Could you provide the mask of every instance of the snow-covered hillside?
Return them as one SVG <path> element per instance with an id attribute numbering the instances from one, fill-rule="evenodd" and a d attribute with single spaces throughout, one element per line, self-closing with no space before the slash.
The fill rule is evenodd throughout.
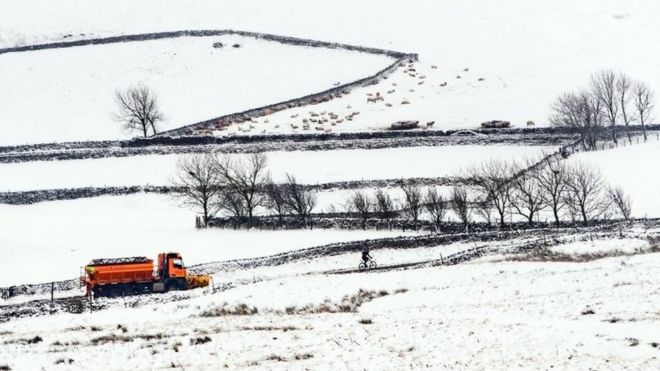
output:
<path id="1" fill-rule="evenodd" d="M 0 371 L 42 369 L 137 369 L 399 370 L 660 369 L 660 290 L 660 191 L 658 177 L 660 143 L 655 126 L 648 143 L 596 151 L 564 155 L 580 134 L 567 128 L 547 129 L 551 102 L 561 93 L 585 85 L 592 73 L 605 69 L 621 71 L 659 90 L 660 3 L 656 0 L 364 0 L 360 1 L 156 0 L 1 0 L 0 5 L 0 48 L 156 32 L 186 37 L 0 54 L 0 201 L 0 299 Z M 77 279 L 84 265 L 94 258 L 141 256 L 153 258 L 162 251 L 180 251 L 190 274 L 210 276 L 210 287 L 135 295 L 135 288 L 150 290 L 151 282 L 114 282 L 87 298 Z M 197 204 L 207 205 L 209 191 L 219 191 L 209 202 L 222 209 L 208 225 L 200 228 L 198 210 L 171 193 L 177 163 L 189 153 L 266 153 L 270 179 L 279 184 L 291 173 L 304 187 L 239 184 L 243 168 L 223 173 L 216 162 L 186 169 Z M 149 86 L 159 95 L 166 130 L 245 110 L 253 111 L 168 133 L 205 136 L 56 144 L 47 142 L 131 137 L 112 118 L 114 91 L 138 82 Z M 582 194 L 576 186 L 557 197 L 560 188 L 578 184 L 553 163 L 534 162 L 546 156 L 567 165 L 588 164 L 599 170 L 608 184 L 621 187 L 632 200 L 632 219 L 627 221 L 625 196 L 615 214 L 600 214 L 601 198 L 596 213 L 583 209 L 583 219 L 576 220 Z M 311 231 L 287 215 L 277 229 L 266 214 L 306 215 L 310 204 L 304 198 L 311 189 L 318 201 L 305 221 L 315 225 Z M 492 160 L 526 163 L 526 170 L 492 167 L 466 178 L 466 168 Z M 189 30 L 237 30 L 263 33 L 260 38 L 203 35 Z M 478 128 L 486 120 L 509 120 L 516 129 L 450 130 Z M 403 133 L 390 125 L 401 120 L 419 121 L 419 127 Z M 288 37 L 331 42 L 322 47 L 302 47 Z M 369 196 L 355 199 L 354 214 L 339 214 L 357 190 Z M 358 268 L 363 250 L 368 249 L 377 266 Z M 423 193 L 405 192 L 399 184 L 418 184 Z M 376 189 L 386 190 L 394 202 L 375 198 Z M 373 75 L 387 67 L 382 74 L 347 87 L 340 85 Z M 151 278 L 171 288 L 167 273 Z M 253 191 L 266 197 L 270 205 L 249 198 Z M 288 100 L 341 87 L 306 100 Z M 121 285 L 122 298 L 105 298 Z M 542 170 L 542 177 L 527 177 L 533 169 Z M 252 109 L 284 101 L 274 109 Z M 599 137 L 599 149 L 613 146 Z M 433 186 L 444 199 L 434 199 Z"/>
<path id="2" fill-rule="evenodd" d="M 113 120 L 113 112 L 117 111 L 114 93 L 139 83 L 149 87 L 156 94 L 165 117 L 161 130 L 167 130 L 218 116 L 318 92 L 339 83 L 346 83 L 375 73 L 393 62 L 390 58 L 343 50 L 300 47 L 246 37 L 224 35 L 215 37 L 191 37 L 75 47 L 4 54 L 0 55 L 0 113 L 0 145 L 125 138 L 134 136 L 139 133 L 122 131 L 122 124 Z M 223 44 L 221 48 L 213 47 L 217 43 Z"/>
<path id="3" fill-rule="evenodd" d="M 540 157 L 545 153 L 553 153 L 557 148 L 542 146 L 479 146 L 456 146 L 392 148 L 369 150 L 343 150 L 275 152 L 266 153 L 269 160 L 269 169 L 275 181 L 282 181 L 287 173 L 294 175 L 299 182 L 309 184 L 353 180 L 392 179 L 396 178 L 458 176 L 465 167 L 493 159 L 511 160 Z M 183 155 L 150 155 L 142 156 L 80 160 L 26 162 L 22 163 L 0 164 L 0 190 L 13 191 L 96 186 L 170 185 L 175 174 L 176 162 Z"/>
<path id="4" fill-rule="evenodd" d="M 44 0 L 5 0 L 0 5 L 0 45 L 24 44 L 57 40 L 70 33 L 77 38 L 171 30 L 233 28 L 385 48 L 419 53 L 424 71 L 437 64 L 436 75 L 423 86 L 424 98 L 415 99 L 415 115 L 422 120 L 436 120 L 436 125 L 447 127 L 471 127 L 486 119 L 507 119 L 520 126 L 531 119 L 540 124 L 546 123 L 551 100 L 565 90 L 581 86 L 592 72 L 604 68 L 622 70 L 655 86 L 660 86 L 660 77 L 655 71 L 660 62 L 660 54 L 649 51 L 649 46 L 660 43 L 660 25 L 655 21 L 660 11 L 660 5 L 654 0 L 619 1 L 615 0 L 543 0 L 530 2 L 526 0 L 488 0 L 476 2 L 457 0 L 426 0 L 413 2 L 340 0 L 325 4 L 299 0 L 286 3 L 236 0 L 221 2 L 209 0 L 196 1 L 196 7 L 183 0 L 150 0 L 144 1 L 118 0 L 96 5 L 82 0 L 60 0 L 56 5 Z M 378 124 L 376 117 L 358 117 L 367 126 Z M 384 93 L 391 88 L 387 80 L 379 90 Z M 441 90 L 437 85 L 445 81 L 451 90 Z M 395 111 L 392 116 L 405 117 L 410 115 Z"/>
<path id="5" fill-rule="evenodd" d="M 570 158 L 569 163 L 582 163 L 589 164 L 600 170 L 604 178 L 613 186 L 620 186 L 631 198 L 633 215 L 639 217 L 657 217 L 660 213 L 660 184 L 655 176 L 660 166 L 660 141 L 653 137 L 646 143 L 629 145 L 623 148 L 623 141 L 620 148 L 602 151 L 578 153 Z"/>
<path id="6" fill-rule="evenodd" d="M 369 370 L 421 368 L 448 369 L 586 369 L 590 368 L 651 370 L 660 367 L 658 356 L 657 287 L 650 278 L 659 275 L 659 254 L 617 257 L 582 263 L 510 262 L 465 264 L 449 267 L 337 275 L 318 274 L 315 270 L 329 265 L 332 261 L 314 260 L 300 266 L 305 275 L 293 275 L 276 267 L 271 276 L 260 276 L 257 282 L 250 281 L 231 290 L 213 294 L 197 289 L 190 300 L 144 303 L 123 299 L 101 301 L 112 306 L 101 312 L 78 314 L 62 314 L 0 324 L 4 345 L 0 347 L 0 357 L 10 367 L 18 369 L 47 367 L 80 368 L 91 363 L 109 369 L 147 369 L 172 367 L 199 370 L 226 366 L 230 369 L 320 369 L 357 368 Z M 621 240 L 622 244 L 638 242 Z"/>
<path id="7" fill-rule="evenodd" d="M 198 230 L 194 229 L 194 213 L 187 209 L 180 207 L 176 200 L 160 195 L 136 195 L 123 197 L 103 197 L 71 201 L 62 201 L 25 206 L 0 205 L 0 248 L 2 259 L 6 266 L 0 278 L 0 287 L 24 283 L 36 283 L 74 278 L 79 273 L 79 268 L 94 258 L 132 256 L 136 255 L 154 258 L 160 251 L 180 251 L 188 265 L 238 258 L 262 256 L 335 242 L 401 235 L 400 231 L 391 232 L 387 231 L 306 230 L 290 231 L 238 231 L 219 229 Z"/>

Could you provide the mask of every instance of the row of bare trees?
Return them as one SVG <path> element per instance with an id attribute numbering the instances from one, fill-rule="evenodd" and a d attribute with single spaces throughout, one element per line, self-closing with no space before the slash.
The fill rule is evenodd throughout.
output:
<path id="1" fill-rule="evenodd" d="M 637 124 L 641 125 L 645 142 L 647 138 L 646 125 L 651 121 L 655 105 L 655 94 L 652 88 L 645 82 L 634 80 L 624 73 L 617 73 L 611 70 L 604 70 L 592 75 L 589 87 L 562 94 L 552 103 L 550 121 L 554 126 L 575 128 L 580 134 L 582 147 L 586 150 L 592 150 L 596 148 L 596 142 L 605 127 L 609 126 L 613 143 L 618 143 L 616 128 L 617 124 L 624 127 L 629 140 L 631 140 L 629 124 Z"/>
<path id="2" fill-rule="evenodd" d="M 271 210 L 278 215 L 281 221 L 284 215 L 295 214 L 305 223 L 316 205 L 316 194 L 298 183 L 294 176 L 287 174 L 285 183 L 272 183 L 267 167 L 267 157 L 261 153 L 254 153 L 243 157 L 219 154 L 203 154 L 186 157 L 179 160 L 173 185 L 179 190 L 176 195 L 183 203 L 202 215 L 203 226 L 208 226 L 209 220 L 222 211 L 239 220 L 246 220 L 248 228 L 252 226 L 256 210 L 261 207 Z"/>
<path id="3" fill-rule="evenodd" d="M 625 219 L 630 219 L 632 203 L 630 199 L 621 188 L 612 188 L 606 183 L 598 169 L 587 164 L 577 163 L 569 166 L 564 162 L 547 159 L 541 162 L 527 161 L 522 164 L 510 163 L 503 161 L 490 161 L 467 170 L 467 175 L 473 183 L 477 192 L 475 198 L 476 210 L 486 221 L 490 222 L 489 212 L 495 211 L 499 224 L 505 226 L 507 217 L 517 216 L 522 217 L 531 224 L 539 218 L 539 212 L 549 209 L 556 224 L 567 218 L 571 221 L 580 221 L 587 225 L 591 221 L 597 219 L 606 219 L 616 214 Z"/>
<path id="4" fill-rule="evenodd" d="M 346 214 L 359 217 L 362 228 L 366 229 L 369 218 L 385 220 L 390 228 L 394 219 L 403 219 L 417 228 L 421 219 L 430 220 L 438 231 L 450 212 L 467 227 L 475 215 L 489 224 L 495 220 L 501 227 L 515 219 L 524 218 L 530 225 L 540 220 L 540 212 L 545 211 L 551 214 L 556 224 L 566 221 L 580 221 L 586 225 L 592 220 L 608 218 L 616 214 L 627 220 L 631 215 L 631 199 L 619 188 L 609 187 L 597 169 L 581 163 L 568 165 L 563 161 L 546 159 L 540 162 L 530 160 L 519 163 L 500 161 L 489 161 L 466 169 L 464 176 L 471 186 L 455 185 L 450 195 L 444 196 L 434 187 L 422 188 L 415 185 L 401 186 L 401 197 L 395 200 L 387 190 L 377 189 L 373 197 L 363 190 L 354 191 L 342 206 Z M 267 168 L 267 157 L 259 153 L 244 156 L 213 154 L 194 155 L 180 159 L 174 184 L 183 203 L 202 215 L 202 225 L 207 226 L 211 218 L 222 212 L 252 228 L 256 210 L 277 216 L 281 226 L 286 216 L 295 216 L 305 225 L 310 222 L 312 213 L 317 205 L 317 194 L 306 186 L 298 183 L 294 176 L 288 174 L 282 183 L 273 182 Z"/>
<path id="5" fill-rule="evenodd" d="M 402 217 L 417 226 L 424 211 L 428 214 L 434 225 L 438 228 L 444 220 L 450 205 L 448 201 L 443 196 L 438 193 L 435 187 L 427 188 L 425 193 L 421 187 L 413 185 L 408 185 L 400 187 L 403 193 L 402 201 L 393 199 L 390 193 L 382 189 L 378 189 L 373 198 L 363 191 L 355 191 L 344 205 L 344 210 L 348 213 L 355 213 L 360 216 L 362 228 L 366 230 L 366 225 L 369 218 L 374 217 L 385 220 L 390 228 L 393 219 Z"/>

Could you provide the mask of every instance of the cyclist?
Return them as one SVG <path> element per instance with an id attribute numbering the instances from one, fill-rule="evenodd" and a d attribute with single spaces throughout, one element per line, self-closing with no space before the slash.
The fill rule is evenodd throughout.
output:
<path id="1" fill-rule="evenodd" d="M 369 260 L 374 258 L 369 254 L 369 249 L 365 247 L 363 251 L 362 252 L 362 259 L 365 265 L 366 265 Z"/>

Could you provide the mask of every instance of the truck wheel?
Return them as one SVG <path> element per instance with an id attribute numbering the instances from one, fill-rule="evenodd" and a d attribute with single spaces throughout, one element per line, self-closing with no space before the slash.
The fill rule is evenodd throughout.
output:
<path id="1" fill-rule="evenodd" d="M 130 285 L 123 287 L 122 294 L 124 296 L 132 296 L 136 294 L 136 291 L 134 287 Z"/>
<path id="2" fill-rule="evenodd" d="M 109 298 L 115 298 L 121 295 L 121 290 L 117 287 L 110 287 L 107 291 L 106 297 L 107 296 Z"/>

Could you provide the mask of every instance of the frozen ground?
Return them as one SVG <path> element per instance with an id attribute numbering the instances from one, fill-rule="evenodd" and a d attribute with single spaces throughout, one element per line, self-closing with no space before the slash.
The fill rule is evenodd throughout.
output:
<path id="1" fill-rule="evenodd" d="M 660 274 L 660 255 L 649 254 L 601 259 L 582 263 L 514 262 L 480 262 L 447 267 L 337 275 L 321 273 L 317 270 L 336 265 L 338 259 L 349 265 L 357 256 L 341 256 L 298 263 L 290 270 L 266 267 L 255 280 L 221 293 L 197 290 L 189 298 L 172 302 L 138 305 L 135 309 L 121 300 L 102 301 L 111 308 L 95 314 L 67 314 L 15 320 L 0 325 L 3 344 L 0 348 L 0 359 L 13 369 L 50 367 L 77 368 L 92 363 L 108 369 L 146 369 L 176 367 L 192 370 L 225 367 L 232 369 L 401 369 L 406 368 L 459 369 L 658 369 L 660 314 L 656 305 L 660 295 L 651 278 Z M 438 257 L 439 248 L 377 252 L 376 259 L 395 261 Z M 609 250 L 595 241 L 587 250 Z M 621 239 L 620 245 L 641 244 L 636 240 Z M 28 344 L 39 335 L 40 341 Z"/>
<path id="2" fill-rule="evenodd" d="M 400 235 L 401 231 L 337 231 L 333 230 L 295 231 L 237 231 L 221 229 L 195 230 L 194 225 L 194 213 L 179 206 L 165 195 L 140 195 L 120 197 L 102 197 L 69 201 L 59 201 L 20 207 L 0 205 L 0 251 L 5 267 L 0 278 L 0 287 L 25 283 L 36 283 L 69 279 L 78 276 L 80 268 L 94 258 L 132 256 L 146 256 L 155 259 L 159 252 L 168 251 L 181 252 L 187 265 L 220 260 L 261 256 L 336 242 Z"/>
<path id="3" fill-rule="evenodd" d="M 648 46 L 660 43 L 660 25 L 655 21 L 660 11 L 660 5 L 654 0 L 586 0 L 577 2 L 572 0 L 488 0 L 477 2 L 454 0 L 404 2 L 395 0 L 363 1 L 340 0 L 325 4 L 296 0 L 282 4 L 271 2 L 235 0 L 222 2 L 207 0 L 197 1 L 194 7 L 181 0 L 151 0 L 143 1 L 119 0 L 103 4 L 91 4 L 83 0 L 61 0 L 56 5 L 44 0 L 5 0 L 0 5 L 0 46 L 60 40 L 65 34 L 72 34 L 74 38 L 123 34 L 184 29 L 202 29 L 233 28 L 364 45 L 420 53 L 419 68 L 429 81 L 415 88 L 415 93 L 400 91 L 396 94 L 411 94 L 411 108 L 399 104 L 396 110 L 387 110 L 387 118 L 403 118 L 436 121 L 436 127 L 472 127 L 485 120 L 506 119 L 519 126 L 532 119 L 540 126 L 546 122 L 551 101 L 561 92 L 582 85 L 591 73 L 602 68 L 620 69 L 655 86 L 660 86 L 660 76 L 655 72 L 660 60 L 660 53 L 649 52 Z M 376 108 L 371 115 L 359 115 L 360 127 L 380 126 L 383 115 Z M 374 88 L 384 94 L 391 88 L 391 79 Z M 366 91 L 351 99 L 366 102 Z M 446 89 L 437 86 L 444 81 L 448 82 Z M 346 108 L 347 100 L 336 108 Z M 320 110 L 335 110 L 334 105 Z"/>
<path id="4" fill-rule="evenodd" d="M 527 157 L 539 157 L 544 153 L 553 152 L 557 148 L 542 146 L 488 146 L 469 145 L 463 146 L 418 147 L 365 150 L 300 151 L 267 153 L 269 160 L 269 168 L 274 180 L 283 180 L 287 172 L 294 175 L 300 183 L 310 184 L 339 181 L 424 177 L 457 176 L 464 167 L 492 159 L 521 159 Z M 13 191 L 94 186 L 169 185 L 174 175 L 176 161 L 181 155 L 147 155 L 117 158 L 0 164 L 0 191 Z"/>
<path id="5" fill-rule="evenodd" d="M 599 168 L 604 177 L 611 185 L 622 187 L 632 200 L 632 212 L 634 216 L 641 217 L 647 216 L 651 217 L 660 215 L 660 184 L 654 176 L 660 168 L 660 142 L 653 138 L 646 143 L 602 151 L 579 153 L 570 157 L 569 163 L 582 162 Z"/>
<path id="6" fill-rule="evenodd" d="M 371 75 L 393 62 L 390 58 L 343 50 L 301 47 L 238 36 L 192 37 L 77 47 L 6 54 L 0 55 L 0 96 L 0 111 L 2 115 L 0 129 L 0 145 L 48 142 L 126 138 L 140 134 L 122 131 L 121 124 L 114 121 L 112 114 L 116 109 L 114 91 L 139 83 L 149 86 L 158 96 L 161 109 L 166 118 L 160 130 L 166 130 L 231 113 L 321 91 L 339 83 L 345 83 Z M 224 45 L 221 49 L 212 46 L 219 41 Z"/>

